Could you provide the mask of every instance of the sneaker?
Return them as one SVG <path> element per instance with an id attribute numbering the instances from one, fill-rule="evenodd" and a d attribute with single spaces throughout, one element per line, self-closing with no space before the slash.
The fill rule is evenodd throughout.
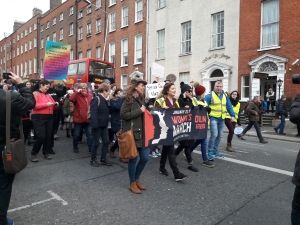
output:
<path id="1" fill-rule="evenodd" d="M 261 140 L 263 141 L 261 141 L 259 142 L 265 144 L 269 142 L 265 140 Z"/>
<path id="2" fill-rule="evenodd" d="M 32 153 L 31 157 L 31 161 L 34 162 L 38 162 L 39 160 L 36 155 L 33 155 Z"/>
<path id="3" fill-rule="evenodd" d="M 14 225 L 14 221 L 11 219 L 7 219 L 7 225 Z"/>
<path id="4" fill-rule="evenodd" d="M 73 149 L 74 153 L 79 153 L 79 149 L 77 148 L 75 148 Z"/>
<path id="5" fill-rule="evenodd" d="M 160 166 L 159 171 L 160 173 L 166 176 L 168 176 L 168 173 L 166 169 L 165 168 L 161 168 Z"/>
<path id="6" fill-rule="evenodd" d="M 94 160 L 90 160 L 90 165 L 94 167 L 99 167 L 99 163 L 95 160 L 97 159 L 92 159 Z"/>
<path id="7" fill-rule="evenodd" d="M 274 128 L 274 130 L 277 134 L 278 133 L 278 129 Z"/>
<path id="8" fill-rule="evenodd" d="M 54 139 L 58 139 L 60 137 L 56 134 L 54 134 Z"/>
<path id="9" fill-rule="evenodd" d="M 193 166 L 195 165 L 189 164 L 188 167 L 188 169 L 194 172 L 198 172 L 199 170 L 198 171 L 197 167 Z"/>
<path id="10" fill-rule="evenodd" d="M 188 177 L 180 172 L 177 173 L 179 174 L 174 175 L 175 181 L 177 182 L 183 180 L 187 178 Z"/>
<path id="11" fill-rule="evenodd" d="M 51 154 L 56 154 L 53 149 L 52 147 L 49 151 L 48 149 L 48 153 Z"/>
<path id="12" fill-rule="evenodd" d="M 213 152 L 208 152 L 208 157 L 209 161 L 214 161 L 214 157 L 212 153 Z"/>
<path id="13" fill-rule="evenodd" d="M 101 165 L 109 166 L 113 166 L 112 165 L 109 161 L 106 160 L 108 159 L 101 159 L 100 162 Z"/>
<path id="14" fill-rule="evenodd" d="M 161 156 L 161 154 L 157 148 L 156 147 L 155 152 L 157 156 Z"/>
<path id="15" fill-rule="evenodd" d="M 218 151 L 213 155 L 217 158 L 224 158 L 224 156 L 220 153 Z"/>
<path id="16" fill-rule="evenodd" d="M 286 135 L 286 133 L 278 133 L 281 135 Z"/>
<path id="17" fill-rule="evenodd" d="M 214 165 L 211 161 L 207 160 L 205 161 L 203 161 L 202 165 L 208 167 L 209 168 L 213 168 L 214 166 Z"/>
<path id="18" fill-rule="evenodd" d="M 48 154 L 44 154 L 44 158 L 47 160 L 51 160 L 53 158 Z"/>
<path id="19" fill-rule="evenodd" d="M 150 157 L 157 158 L 158 157 L 154 151 L 151 151 L 149 154 Z"/>

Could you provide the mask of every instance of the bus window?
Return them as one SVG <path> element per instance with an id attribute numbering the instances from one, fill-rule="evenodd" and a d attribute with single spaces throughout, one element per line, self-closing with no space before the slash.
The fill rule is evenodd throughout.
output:
<path id="1" fill-rule="evenodd" d="M 79 65 L 78 70 L 78 74 L 85 74 L 86 72 L 86 62 L 80 62 Z"/>
<path id="2" fill-rule="evenodd" d="M 72 64 L 69 64 L 68 69 L 68 75 L 74 75 L 78 72 L 77 71 L 78 64 L 76 63 Z"/>
<path id="3" fill-rule="evenodd" d="M 106 71 L 106 77 L 109 78 L 113 78 L 114 77 L 113 70 L 112 68 L 107 68 Z"/>

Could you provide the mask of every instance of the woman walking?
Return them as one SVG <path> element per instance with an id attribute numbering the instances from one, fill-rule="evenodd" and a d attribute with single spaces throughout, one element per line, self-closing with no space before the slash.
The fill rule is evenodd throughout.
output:
<path id="1" fill-rule="evenodd" d="M 63 111 L 63 112 L 65 120 L 64 122 L 66 123 L 66 137 L 69 138 L 74 136 L 73 120 L 74 110 L 74 106 L 73 102 L 69 101 L 69 97 L 73 94 L 73 90 L 68 90 L 67 93 L 66 98 L 65 96 L 63 107 L 62 105 Z M 70 134 L 71 131 L 71 136 Z"/>
<path id="2" fill-rule="evenodd" d="M 133 126 L 134 138 L 135 140 L 140 159 L 136 166 L 137 157 L 129 160 L 128 165 L 128 170 L 130 181 L 130 185 L 129 189 L 136 194 L 140 194 L 142 190 L 146 190 L 146 187 L 141 183 L 139 179 L 142 172 L 149 158 L 148 153 L 148 149 L 142 148 L 142 142 L 144 135 L 143 118 L 143 114 L 147 108 L 144 105 L 144 98 L 145 86 L 147 82 L 139 78 L 131 80 L 131 84 L 126 90 L 126 95 L 123 103 L 121 108 L 120 115 L 124 121 L 123 130 L 125 132 L 131 129 L 131 123 Z"/>

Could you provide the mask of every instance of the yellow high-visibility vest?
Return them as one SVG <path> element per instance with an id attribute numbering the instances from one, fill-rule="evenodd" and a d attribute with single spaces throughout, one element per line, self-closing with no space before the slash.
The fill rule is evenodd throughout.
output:
<path id="1" fill-rule="evenodd" d="M 154 102 L 158 102 L 159 104 L 162 108 L 166 106 L 166 102 L 164 97 L 158 99 Z M 176 104 L 178 108 L 180 108 L 177 98 L 175 104 Z"/>
<path id="2" fill-rule="evenodd" d="M 224 119 L 226 118 L 227 108 L 226 110 L 227 97 L 225 93 L 223 93 L 223 97 L 222 100 L 220 100 L 216 93 L 213 91 L 211 95 L 211 101 L 210 105 L 211 111 L 209 115 L 216 118 L 220 118 Z"/>
<path id="3" fill-rule="evenodd" d="M 237 102 L 239 103 L 235 106 L 233 106 L 233 110 L 235 113 L 235 118 L 234 122 L 237 122 L 238 114 L 239 116 L 240 106 L 240 102 Z M 226 118 L 231 118 L 230 114 L 227 112 L 226 114 Z"/>

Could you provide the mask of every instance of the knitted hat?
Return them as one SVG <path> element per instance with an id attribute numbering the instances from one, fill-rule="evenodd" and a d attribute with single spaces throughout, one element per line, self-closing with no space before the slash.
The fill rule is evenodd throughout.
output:
<path id="1" fill-rule="evenodd" d="M 187 91 L 191 90 L 191 87 L 187 84 L 186 84 L 183 82 L 181 82 L 180 85 L 181 90 L 181 94 L 185 93 Z"/>
<path id="2" fill-rule="evenodd" d="M 282 95 L 281 98 L 282 99 L 286 98 L 286 96 L 284 95 Z"/>
<path id="3" fill-rule="evenodd" d="M 194 82 L 195 92 L 197 96 L 200 96 L 205 92 L 206 88 L 198 83 L 199 82 Z"/>

